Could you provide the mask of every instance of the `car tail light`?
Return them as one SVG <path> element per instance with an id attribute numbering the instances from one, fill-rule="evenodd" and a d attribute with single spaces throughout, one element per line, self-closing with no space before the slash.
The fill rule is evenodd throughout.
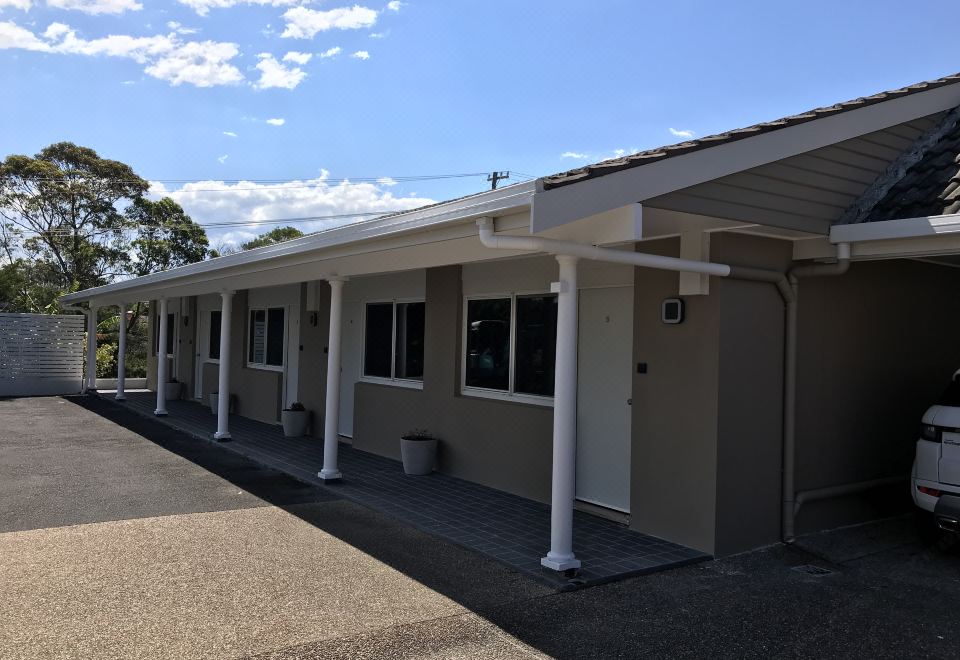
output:
<path id="1" fill-rule="evenodd" d="M 917 489 L 920 492 L 933 497 L 940 497 L 942 493 L 940 490 L 919 485 L 918 484 Z"/>
<path id="2" fill-rule="evenodd" d="M 921 438 L 928 441 L 940 443 L 942 439 L 942 429 L 934 425 L 922 424 L 920 434 Z"/>

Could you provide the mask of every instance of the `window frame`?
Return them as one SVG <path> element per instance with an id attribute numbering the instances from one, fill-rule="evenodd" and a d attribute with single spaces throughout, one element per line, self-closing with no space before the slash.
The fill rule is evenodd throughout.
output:
<path id="1" fill-rule="evenodd" d="M 289 305 L 274 305 L 272 306 L 251 306 L 246 309 L 246 339 L 244 347 L 245 363 L 246 368 L 283 373 L 286 369 L 289 328 Z M 269 341 L 269 310 L 282 309 L 284 313 L 282 354 L 282 365 L 271 365 L 266 363 Z M 250 342 L 252 335 L 252 329 L 251 314 L 256 311 L 264 311 L 264 363 L 250 362 Z"/>
<path id="2" fill-rule="evenodd" d="M 166 354 L 167 359 L 172 359 L 176 357 L 177 348 L 179 344 L 179 313 L 175 311 L 167 311 L 167 317 L 173 316 L 172 328 L 168 328 L 168 335 L 167 339 L 171 344 L 172 352 Z M 159 344 L 159 326 L 161 316 L 158 309 L 156 315 L 155 313 L 153 352 L 154 357 L 158 357 L 162 355 Z"/>
<path id="3" fill-rule="evenodd" d="M 211 309 L 203 312 L 207 317 L 208 326 L 205 341 L 203 360 L 205 363 L 216 364 L 220 364 L 220 358 L 214 358 L 210 357 L 211 345 L 211 334 L 214 328 L 213 315 L 216 314 L 220 314 L 222 319 L 222 309 Z M 217 327 L 217 332 L 220 333 L 220 327 Z M 222 345 L 222 335 L 221 338 L 221 347 Z"/>
<path id="4" fill-rule="evenodd" d="M 517 299 L 524 297 L 550 296 L 557 297 L 554 292 L 542 290 L 473 294 L 463 296 L 461 333 L 460 395 L 467 397 L 493 399 L 553 408 L 555 397 L 515 392 L 517 329 Z M 509 346 L 510 354 L 508 372 L 508 389 L 504 390 L 467 385 L 468 310 L 468 303 L 472 300 L 491 300 L 494 299 L 510 299 L 510 317 Z"/>
<path id="5" fill-rule="evenodd" d="M 401 378 L 396 377 L 397 310 L 397 304 L 421 303 L 425 305 L 425 298 L 414 298 L 371 299 L 362 301 L 363 307 L 363 329 L 360 350 L 360 371 L 359 380 L 363 382 L 422 390 L 423 386 L 423 378 L 419 379 Z M 391 340 L 391 377 L 371 376 L 366 374 L 366 358 L 367 318 L 368 306 L 377 304 L 390 304 L 392 311 Z M 423 349 L 426 353 L 426 345 Z"/>

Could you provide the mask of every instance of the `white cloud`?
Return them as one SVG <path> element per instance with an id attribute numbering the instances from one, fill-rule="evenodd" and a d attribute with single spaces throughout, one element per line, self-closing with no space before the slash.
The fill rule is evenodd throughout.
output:
<path id="1" fill-rule="evenodd" d="M 155 195 L 168 195 L 180 203 L 190 216 L 200 223 L 210 223 L 249 220 L 249 225 L 220 233 L 213 226 L 207 229 L 213 244 L 238 244 L 278 225 L 259 223 L 276 219 L 339 215 L 366 212 L 383 213 L 410 209 L 434 203 L 432 199 L 416 197 L 396 197 L 381 185 L 369 183 L 329 182 L 329 172 L 322 170 L 321 176 L 314 179 L 292 181 L 280 184 L 272 183 L 205 181 L 194 182 L 172 190 L 159 183 L 151 184 L 151 193 Z M 296 224 L 303 232 L 312 232 L 356 222 L 359 218 L 324 219 Z"/>
<path id="2" fill-rule="evenodd" d="M 7 7 L 27 11 L 31 8 L 32 4 L 31 0 L 0 0 L 0 9 Z"/>
<path id="3" fill-rule="evenodd" d="M 399 183 L 391 177 L 382 177 L 377 179 L 377 183 L 381 185 L 388 186 L 394 186 Z"/>
<path id="4" fill-rule="evenodd" d="M 110 14 L 121 14 L 127 11 L 137 11 L 142 9 L 143 5 L 133 0 L 47 0 L 47 6 L 64 10 L 74 10 L 91 15 Z"/>
<path id="5" fill-rule="evenodd" d="M 229 156 L 227 155 L 223 155 L 217 158 L 217 159 L 220 164 L 224 164 L 226 160 L 227 160 Z"/>
<path id="6" fill-rule="evenodd" d="M 392 0 L 386 4 L 386 8 L 390 10 L 395 12 L 399 12 L 400 8 L 401 8 L 402 4 L 399 0 Z"/>
<path id="7" fill-rule="evenodd" d="M 335 56 L 341 53 L 342 49 L 338 46 L 329 49 L 320 54 L 320 58 L 330 58 Z"/>
<path id="8" fill-rule="evenodd" d="M 669 131 L 673 136 L 688 139 L 693 138 L 695 134 L 694 130 L 684 129 L 682 130 L 670 127 Z"/>
<path id="9" fill-rule="evenodd" d="M 258 89 L 267 89 L 274 88 L 295 89 L 306 76 L 305 72 L 298 67 L 288 67 L 276 60 L 274 56 L 268 53 L 262 53 L 257 56 L 261 59 L 255 67 L 261 72 L 260 79 L 253 84 Z"/>
<path id="10" fill-rule="evenodd" d="M 51 23 L 42 35 L 42 39 L 28 30 L 10 22 L 0 22 L 0 49 L 20 49 L 62 54 L 127 58 L 145 66 L 145 73 L 175 86 L 186 83 L 201 87 L 238 83 L 244 78 L 239 70 L 229 62 L 240 54 L 235 43 L 204 41 L 181 41 L 176 34 L 135 37 L 127 35 L 115 35 L 89 40 L 77 36 L 76 30 L 62 23 Z"/>
<path id="11" fill-rule="evenodd" d="M 373 33 L 369 33 L 369 37 L 375 39 L 381 39 L 387 37 L 389 33 L 389 30 L 386 31 Z"/>
<path id="12" fill-rule="evenodd" d="M 566 151 L 561 154 L 561 158 L 582 159 L 588 159 L 590 156 L 584 153 L 572 151 Z"/>
<path id="13" fill-rule="evenodd" d="M 232 138 L 236 138 L 238 137 L 237 133 L 230 131 L 223 131 L 223 135 Z"/>
<path id="14" fill-rule="evenodd" d="M 364 50 L 360 50 L 355 52 L 350 56 L 353 58 L 359 59 L 364 61 L 370 59 L 370 53 Z"/>
<path id="15" fill-rule="evenodd" d="M 301 0 L 179 0 L 180 3 L 191 8 L 199 15 L 206 16 L 211 9 L 222 9 L 244 4 L 267 6 L 278 7 L 298 4 Z"/>
<path id="16" fill-rule="evenodd" d="M 239 83 L 243 80 L 243 76 L 238 69 L 228 62 L 239 54 L 237 46 L 232 43 L 206 41 L 184 43 L 175 50 L 157 60 L 145 69 L 146 74 L 169 82 L 174 86 L 187 83 L 200 87 L 207 87 Z"/>
<path id="17" fill-rule="evenodd" d="M 197 34 L 200 30 L 197 28 L 189 28 L 184 26 L 180 23 L 175 21 L 169 21 L 166 25 L 168 29 L 172 30 L 177 33 L 183 35 Z"/>
<path id="18" fill-rule="evenodd" d="M 300 65 L 305 65 L 312 59 L 313 55 L 312 53 L 304 53 L 296 51 L 290 51 L 283 56 L 282 60 L 285 62 L 293 62 Z"/>
<path id="19" fill-rule="evenodd" d="M 309 39 L 313 38 L 317 33 L 335 29 L 347 30 L 372 27 L 376 23 L 377 11 L 357 5 L 351 7 L 345 7 L 328 10 L 315 10 L 300 6 L 289 9 L 283 14 L 286 24 L 282 37 Z"/>
<path id="20" fill-rule="evenodd" d="M 275 126 L 282 126 L 286 123 L 284 118 L 270 118 L 266 120 L 266 123 Z"/>
<path id="21" fill-rule="evenodd" d="M 17 25 L 10 21 L 0 22 L 0 49 L 18 49 L 45 52 L 50 52 L 52 49 L 49 44 L 41 40 L 30 31 Z"/>

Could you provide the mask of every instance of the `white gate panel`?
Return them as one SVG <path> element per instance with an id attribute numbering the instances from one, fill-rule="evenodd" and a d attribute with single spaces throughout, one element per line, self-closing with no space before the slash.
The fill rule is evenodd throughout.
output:
<path id="1" fill-rule="evenodd" d="M 82 390 L 85 334 L 85 317 L 81 315 L 56 315 L 0 313 L 0 396 L 22 396 L 76 394 Z"/>

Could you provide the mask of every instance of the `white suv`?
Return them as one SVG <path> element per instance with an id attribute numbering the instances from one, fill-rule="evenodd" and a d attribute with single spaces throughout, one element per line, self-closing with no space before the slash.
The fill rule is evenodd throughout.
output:
<path id="1" fill-rule="evenodd" d="M 916 506 L 941 529 L 951 532 L 960 532 L 960 371 L 958 371 L 938 402 L 927 410 L 922 419 L 920 438 L 917 442 L 915 458 L 912 471 L 911 488 L 913 500 Z"/>

